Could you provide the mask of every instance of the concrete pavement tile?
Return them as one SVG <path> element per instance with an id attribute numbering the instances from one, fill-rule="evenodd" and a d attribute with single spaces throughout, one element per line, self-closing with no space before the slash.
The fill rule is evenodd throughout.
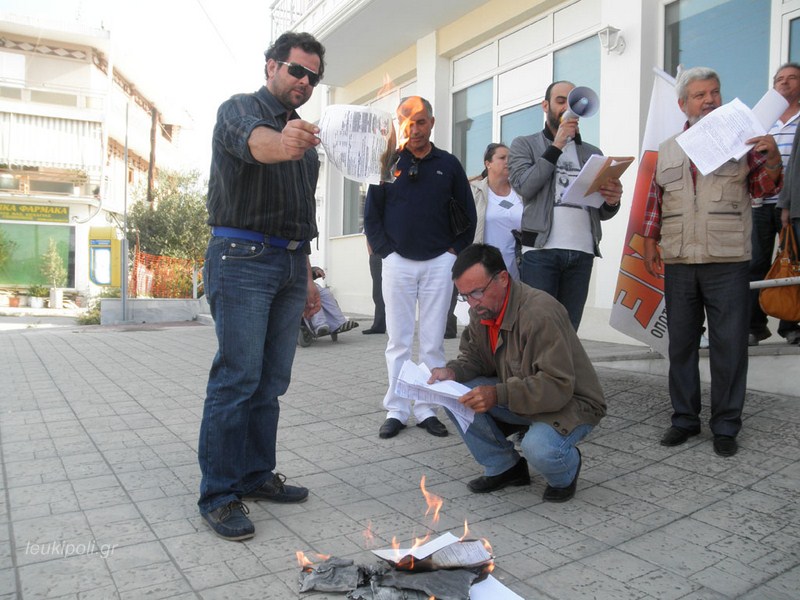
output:
<path id="1" fill-rule="evenodd" d="M 780 550 L 773 551 L 766 555 L 751 562 L 750 566 L 775 576 L 790 570 L 797 566 L 798 544 L 795 543 L 793 550 L 786 551 Z M 773 542 L 772 537 L 768 541 Z"/>
<path id="2" fill-rule="evenodd" d="M 175 579 L 143 586 L 129 590 L 120 590 L 120 600 L 140 600 L 143 598 L 150 600 L 167 599 L 172 600 L 187 600 L 196 598 L 196 596 L 192 591 L 190 586 L 185 579 Z M 144 572 L 141 576 L 145 576 Z"/>
<path id="3" fill-rule="evenodd" d="M 796 600 L 796 589 L 791 593 L 787 593 L 773 589 L 768 584 L 755 587 L 747 593 L 739 597 L 738 600 Z"/>
<path id="4" fill-rule="evenodd" d="M 154 533 L 157 539 L 164 540 L 177 536 L 193 533 L 204 530 L 210 533 L 211 531 L 205 523 L 205 521 L 198 515 L 194 518 L 186 518 L 167 521 L 162 521 L 148 524 Z"/>
<path id="5" fill-rule="evenodd" d="M 627 582 L 636 578 L 644 576 L 658 570 L 656 566 L 635 556 L 616 549 L 607 549 L 581 559 L 581 563 L 621 582 Z"/>
<path id="6" fill-rule="evenodd" d="M 745 536 L 757 541 L 781 529 L 781 525 L 772 515 L 737 505 L 735 498 L 708 506 L 698 511 L 693 515 L 695 519 L 707 523 L 731 533 Z"/>
<path id="7" fill-rule="evenodd" d="M 6 483 L 9 488 L 25 486 L 31 486 L 44 483 L 48 483 L 67 480 L 67 474 L 60 460 L 46 459 L 24 460 L 9 462 L 6 466 Z"/>
<path id="8" fill-rule="evenodd" d="M 749 538 L 736 535 L 730 535 L 709 545 L 709 549 L 725 554 L 726 556 L 740 560 L 746 564 L 750 564 L 772 552 L 773 548 L 763 543 L 755 541 Z"/>
<path id="9" fill-rule="evenodd" d="M 86 510 L 128 503 L 130 498 L 123 488 L 118 485 L 114 485 L 103 489 L 76 489 L 76 494 L 80 508 Z M 75 487 L 79 487 L 79 483 L 84 480 L 78 480 Z"/>
<path id="10" fill-rule="evenodd" d="M 578 600 L 586 599 L 599 600 L 640 600 L 646 596 L 641 592 L 600 572 L 578 563 L 571 563 L 524 580 L 537 588 L 558 590 L 562 597 Z"/>
<path id="11" fill-rule="evenodd" d="M 370 522 L 378 517 L 389 516 L 396 514 L 393 508 L 377 499 L 367 499 L 351 503 L 344 503 L 338 506 L 339 510 L 346 514 L 361 525 L 365 526 Z"/>
<path id="12" fill-rule="evenodd" d="M 99 554 L 91 554 L 84 556 L 74 556 L 67 558 L 58 558 L 48 561 L 20 566 L 18 570 L 21 596 L 25 598 L 41 598 L 45 599 L 54 598 L 68 594 L 76 596 L 85 592 L 91 592 L 99 588 L 108 588 L 113 582 L 105 561 Z"/>
<path id="13" fill-rule="evenodd" d="M 684 576 L 688 576 L 716 564 L 725 557 L 719 553 L 708 549 L 701 545 L 678 538 L 672 537 L 659 531 L 654 531 L 622 544 L 618 548 L 625 552 Z"/>
<path id="14" fill-rule="evenodd" d="M 24 520 L 14 520 L 14 540 L 19 564 L 27 564 L 35 562 L 51 561 L 55 557 L 63 557 L 68 551 L 66 545 L 90 545 L 93 540 L 93 535 L 90 527 L 82 512 L 73 512 L 40 518 Z M 84 554 L 88 551 L 84 548 Z"/>
<path id="15" fill-rule="evenodd" d="M 712 566 L 691 575 L 690 579 L 729 598 L 737 598 L 754 587 L 754 583 L 746 580 L 735 573 L 731 573 L 721 569 L 717 566 Z"/>
<path id="16" fill-rule="evenodd" d="M 552 565 L 541 562 L 533 557 L 527 552 L 519 552 L 517 553 L 512 553 L 502 557 L 502 560 L 496 559 L 496 564 L 501 564 L 504 571 L 517 580 L 529 578 L 540 573 L 546 572 L 552 568 Z M 561 557 L 564 564 L 569 560 L 565 557 Z"/>
<path id="17" fill-rule="evenodd" d="M 775 590 L 778 592 L 786 594 L 794 594 L 796 599 L 798 591 L 800 588 L 800 566 L 794 566 L 794 567 L 779 575 L 766 583 L 767 587 Z"/>
<path id="18" fill-rule="evenodd" d="M 228 600 L 233 597 L 239 600 L 284 600 L 298 596 L 299 585 L 289 586 L 277 575 L 264 575 L 259 577 L 240 581 L 201 591 L 199 596 L 205 600 Z M 314 600 L 324 600 L 319 595 L 315 595 Z M 335 595 L 341 600 L 341 594 Z"/>
<path id="19" fill-rule="evenodd" d="M 137 502 L 137 506 L 144 516 L 147 521 L 152 525 L 159 522 L 172 521 L 183 518 L 192 518 L 198 515 L 197 503 L 197 498 L 196 494 L 184 494 L 181 495 Z"/>
<path id="20" fill-rule="evenodd" d="M 661 600 L 683 600 L 689 594 L 701 588 L 696 584 L 679 575 L 675 574 L 663 569 L 658 568 L 646 574 L 631 579 L 626 583 L 631 587 L 646 593 L 648 598 L 652 597 Z"/>
<path id="21" fill-rule="evenodd" d="M 102 454 L 98 452 L 90 452 L 92 453 L 65 456 L 61 458 L 61 462 L 67 475 L 70 480 L 77 480 L 86 478 L 113 474 Z"/>
<path id="22" fill-rule="evenodd" d="M 147 488 L 132 490 L 126 490 L 132 501 L 137 502 L 148 500 L 153 500 L 167 497 L 167 495 L 163 489 L 159 487 L 151 487 Z"/>
<path id="23" fill-rule="evenodd" d="M 183 568 L 182 572 L 194 590 L 202 590 L 236 582 L 238 578 L 224 562 L 216 562 L 214 563 L 195 567 Z"/>
<path id="24" fill-rule="evenodd" d="M 580 531 L 604 522 L 610 518 L 609 513 L 583 500 L 583 496 L 591 496 L 591 489 L 582 494 L 579 483 L 576 498 L 572 501 L 560 504 L 548 503 L 542 503 L 530 509 L 532 513 L 540 515 L 553 522 L 558 523 L 575 530 Z"/>
<path id="25" fill-rule="evenodd" d="M 119 570 L 111 571 L 114 581 L 121 595 L 138 590 L 142 591 L 139 597 L 152 596 L 147 590 L 169 590 L 170 596 L 177 592 L 189 591 L 189 587 L 181 572 L 167 560 L 160 559 L 150 564 Z"/>
<path id="26" fill-rule="evenodd" d="M 587 537 L 583 540 L 563 547 L 559 549 L 560 553 L 573 560 L 579 560 L 585 557 L 591 556 L 610 548 L 610 545 L 591 537 Z"/>
<path id="27" fill-rule="evenodd" d="M 12 568 L 3 567 L 0 571 L 0 590 L 3 590 L 1 598 L 3 598 L 7 592 L 10 596 L 16 594 L 17 590 L 16 579 L 16 571 Z"/>
<path id="28" fill-rule="evenodd" d="M 661 529 L 661 532 L 675 538 L 682 539 L 690 542 L 697 543 L 701 541 L 707 546 L 711 546 L 723 540 L 731 537 L 727 531 L 689 517 L 668 524 Z"/>
<path id="29" fill-rule="evenodd" d="M 64 456 L 72 454 L 83 454 L 97 450 L 91 439 L 84 433 L 67 437 L 53 438 L 54 444 L 59 455 Z"/>
<path id="30" fill-rule="evenodd" d="M 234 544 L 213 534 L 210 529 L 204 529 L 195 533 L 173 537 L 162 541 L 163 546 L 178 566 L 182 569 L 186 569 L 216 564 L 220 563 L 222 559 L 226 561 L 232 561 L 253 556 L 252 549 L 244 544 Z"/>

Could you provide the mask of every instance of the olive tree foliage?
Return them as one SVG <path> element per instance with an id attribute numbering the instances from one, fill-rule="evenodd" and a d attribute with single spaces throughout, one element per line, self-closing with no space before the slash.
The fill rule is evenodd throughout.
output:
<path id="1" fill-rule="evenodd" d="M 198 171 L 183 172 L 179 171 L 159 170 L 152 203 L 146 200 L 146 191 L 143 187 L 134 192 L 134 201 L 128 212 L 128 242 L 131 249 L 136 248 L 137 240 L 140 251 L 151 254 L 202 261 L 210 234 L 207 223 L 206 197 L 207 183 L 202 180 Z"/>

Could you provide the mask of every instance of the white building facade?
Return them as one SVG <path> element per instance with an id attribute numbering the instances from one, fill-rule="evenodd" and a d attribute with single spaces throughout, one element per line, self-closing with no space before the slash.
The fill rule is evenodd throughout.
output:
<path id="1" fill-rule="evenodd" d="M 541 105 L 546 87 L 554 80 L 566 79 L 595 90 L 600 98 L 599 114 L 581 121 L 582 136 L 609 155 L 638 156 L 656 66 L 675 76 L 678 67 L 709 66 L 720 74 L 724 101 L 738 97 L 751 107 L 770 86 L 776 67 L 787 61 L 800 59 L 800 0 L 445 0 L 397 2 L 386 0 L 276 0 L 273 4 L 273 38 L 286 29 L 311 32 L 327 47 L 325 85 L 316 92 L 316 105 L 302 108 L 304 119 L 315 120 L 326 104 L 361 104 L 377 106 L 393 113 L 401 97 L 418 93 L 431 101 L 436 119 L 433 142 L 458 156 L 470 177 L 482 171 L 482 155 L 487 144 L 533 133 L 543 126 Z M 326 165 L 318 196 L 321 233 L 315 263 L 326 266 L 329 282 L 345 311 L 372 314 L 366 242 L 361 231 L 365 190 Z M 616 217 L 603 223 L 602 259 L 597 259 L 580 335 L 587 338 L 631 342 L 608 326 L 637 169 L 636 162 L 624 175 L 623 208 Z M 623 43 L 611 51 L 602 47 L 600 34 L 610 26 L 622 37 Z M 392 91 L 384 92 L 386 80 L 392 81 Z"/>

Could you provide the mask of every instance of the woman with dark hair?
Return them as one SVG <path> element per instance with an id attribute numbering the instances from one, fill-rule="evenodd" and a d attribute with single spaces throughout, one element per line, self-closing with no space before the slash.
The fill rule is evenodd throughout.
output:
<path id="1" fill-rule="evenodd" d="M 507 146 L 501 143 L 492 143 L 487 146 L 484 156 L 485 169 L 479 178 L 471 179 L 471 183 L 478 219 L 474 243 L 484 243 L 492 245 L 500 249 L 510 275 L 517 280 L 520 276 L 516 248 L 516 241 L 512 231 L 520 231 L 523 207 L 521 198 L 512 188 L 509 182 L 509 172 L 507 164 L 509 150 Z"/>

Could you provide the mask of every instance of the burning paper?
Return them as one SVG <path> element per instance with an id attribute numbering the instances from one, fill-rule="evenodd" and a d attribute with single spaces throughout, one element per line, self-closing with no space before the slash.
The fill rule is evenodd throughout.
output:
<path id="1" fill-rule="evenodd" d="M 319 136 L 328 158 L 337 169 L 348 179 L 369 184 L 377 184 L 383 181 L 391 182 L 395 179 L 394 171 L 398 158 L 396 151 L 396 135 L 391 115 L 387 112 L 368 107 L 353 105 L 333 105 L 326 107 L 318 124 L 320 131 Z"/>
<path id="2" fill-rule="evenodd" d="M 377 556 L 400 568 L 427 570 L 463 568 L 467 568 L 488 565 L 492 560 L 492 556 L 486 549 L 482 541 L 476 540 L 463 541 L 448 532 L 425 544 L 406 549 L 396 548 L 381 549 L 372 551 Z"/>

